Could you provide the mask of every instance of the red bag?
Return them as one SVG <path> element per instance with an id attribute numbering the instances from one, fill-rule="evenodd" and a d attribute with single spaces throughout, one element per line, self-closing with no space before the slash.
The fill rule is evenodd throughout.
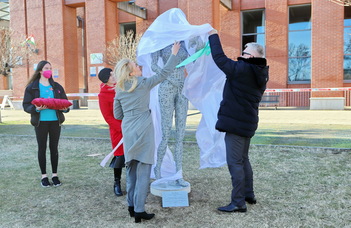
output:
<path id="1" fill-rule="evenodd" d="M 72 105 L 73 104 L 69 101 L 65 99 L 47 98 L 34 98 L 31 103 L 34 105 L 38 106 L 42 106 L 43 105 L 47 106 L 47 108 L 51 109 L 60 110 L 65 109 Z"/>

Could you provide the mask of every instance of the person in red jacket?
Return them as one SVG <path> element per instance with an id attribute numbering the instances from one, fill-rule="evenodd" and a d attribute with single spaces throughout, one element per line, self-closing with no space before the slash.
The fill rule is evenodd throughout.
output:
<path id="1" fill-rule="evenodd" d="M 116 82 L 115 77 L 112 76 L 112 69 L 108 68 L 103 68 L 98 75 L 99 78 L 102 82 L 100 86 L 100 93 L 98 94 L 100 110 L 105 120 L 109 126 L 110 136 L 113 150 L 115 148 L 122 138 L 121 120 L 114 119 L 113 106 L 115 94 L 115 86 Z M 123 147 L 121 144 L 118 149 L 114 151 L 114 156 L 109 166 L 114 169 L 114 192 L 118 197 L 123 195 L 120 184 L 122 171 L 125 162 L 124 155 Z"/>

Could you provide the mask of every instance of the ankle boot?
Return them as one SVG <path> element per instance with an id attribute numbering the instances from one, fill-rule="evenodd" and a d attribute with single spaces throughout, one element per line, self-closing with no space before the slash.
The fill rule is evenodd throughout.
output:
<path id="1" fill-rule="evenodd" d="M 122 196 L 123 194 L 121 188 L 120 181 L 121 180 L 116 178 L 114 184 L 114 192 L 116 196 Z"/>
<path id="2" fill-rule="evenodd" d="M 141 221 L 141 219 L 149 220 L 153 218 L 156 215 L 152 213 L 150 214 L 149 214 L 144 211 L 144 212 L 139 213 L 135 212 L 135 223 L 140 223 Z"/>
<path id="3" fill-rule="evenodd" d="M 134 207 L 135 206 L 128 206 L 128 209 L 130 217 L 134 217 L 135 216 Z"/>

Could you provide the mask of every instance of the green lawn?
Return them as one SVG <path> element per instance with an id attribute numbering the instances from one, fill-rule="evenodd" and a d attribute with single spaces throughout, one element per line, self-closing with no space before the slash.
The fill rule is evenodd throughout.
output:
<path id="1" fill-rule="evenodd" d="M 98 166 L 102 159 L 111 150 L 108 128 L 98 111 L 80 110 L 73 110 L 65 116 L 67 120 L 63 126 L 59 149 L 60 156 L 59 165 L 59 175 L 63 185 L 59 187 L 46 189 L 40 186 L 40 172 L 37 159 L 37 147 L 33 127 L 29 125 L 29 115 L 18 110 L 12 111 L 4 110 L 2 114 L 2 122 L 0 126 L 0 227 L 164 227 L 330 227 L 350 227 L 351 193 L 350 181 L 351 177 L 351 148 L 350 138 L 351 132 L 349 112 L 306 112 L 262 111 L 259 129 L 251 141 L 254 145 L 250 151 L 251 162 L 254 170 L 254 184 L 258 205 L 248 205 L 248 212 L 241 214 L 225 214 L 218 212 L 216 208 L 227 204 L 230 199 L 231 184 L 227 167 L 199 169 L 199 149 L 195 141 L 195 131 L 200 118 L 199 114 L 188 117 L 186 136 L 184 150 L 183 176 L 191 185 L 189 196 L 190 207 L 162 208 L 162 198 L 149 194 L 145 210 L 156 214 L 156 218 L 138 225 L 128 216 L 126 200 L 125 196 L 116 197 L 113 192 L 113 174 L 111 168 Z M 317 147 L 344 148 L 341 152 L 318 150 Z M 125 191 L 125 169 L 122 180 L 122 186 Z M 51 170 L 48 154 L 48 171 Z"/>
<path id="2" fill-rule="evenodd" d="M 258 205 L 248 205 L 248 212 L 243 214 L 221 213 L 215 209 L 229 203 L 231 187 L 229 174 L 226 167 L 199 169 L 199 150 L 196 144 L 185 144 L 183 172 L 184 178 L 192 185 L 189 196 L 190 207 L 163 208 L 161 198 L 150 194 L 147 199 L 146 210 L 156 214 L 156 218 L 137 225 L 128 215 L 125 195 L 117 198 L 113 192 L 113 174 L 111 168 L 99 166 L 100 161 L 110 150 L 109 140 L 101 139 L 61 138 L 60 146 L 59 174 L 63 185 L 56 188 L 41 188 L 40 183 L 40 173 L 37 160 L 35 137 L 7 136 L 1 135 L 0 162 L 0 227 L 192 227 L 331 227 L 350 227 L 351 191 L 350 185 L 351 163 L 351 153 L 345 152 L 336 154 L 328 153 L 314 153 L 303 151 L 286 150 L 252 149 L 250 154 L 254 172 L 254 183 Z M 125 168 L 121 184 L 125 191 Z"/>
<path id="3" fill-rule="evenodd" d="M 255 135 L 252 139 L 252 144 L 277 145 L 304 146 L 342 148 L 351 148 L 351 111 L 335 111 L 283 110 L 260 110 L 260 123 Z M 75 137 L 104 138 L 108 139 L 109 135 L 108 131 L 108 127 L 101 115 L 99 110 L 88 110 L 83 109 L 79 110 L 72 110 L 66 114 L 66 121 L 63 125 L 62 132 L 62 136 Z M 0 134 L 25 135 L 34 135 L 33 127 L 29 123 L 29 114 L 19 110 L 4 110 L 2 119 L 3 123 L 0 123 Z M 189 110 L 189 114 L 186 128 L 185 141 L 196 141 L 195 136 L 196 129 L 201 118 L 201 114 L 194 110 Z M 171 136 L 174 137 L 174 129 Z"/>

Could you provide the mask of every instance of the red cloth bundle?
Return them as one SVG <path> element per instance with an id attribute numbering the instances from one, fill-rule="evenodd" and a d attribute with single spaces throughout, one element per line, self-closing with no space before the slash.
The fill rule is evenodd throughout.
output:
<path id="1" fill-rule="evenodd" d="M 31 103 L 34 105 L 38 106 L 42 106 L 43 105 L 48 106 L 46 107 L 50 109 L 61 110 L 67 108 L 73 104 L 69 101 L 65 99 L 47 98 L 34 98 Z"/>

